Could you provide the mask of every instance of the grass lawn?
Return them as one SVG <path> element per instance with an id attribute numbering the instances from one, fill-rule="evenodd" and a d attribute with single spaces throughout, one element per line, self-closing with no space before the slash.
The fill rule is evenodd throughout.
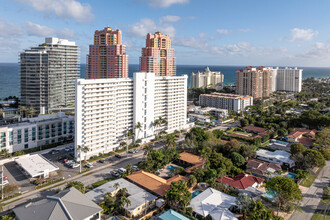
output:
<path id="1" fill-rule="evenodd" d="M 309 174 L 306 179 L 305 179 L 299 184 L 302 186 L 306 187 L 310 187 L 314 181 L 316 177 L 317 176 L 315 176 L 311 174 Z"/>
<path id="2" fill-rule="evenodd" d="M 324 215 L 323 214 L 325 213 L 315 212 L 313 216 L 312 215 L 312 220 L 324 220 Z M 325 219 L 328 220 L 330 220 L 330 213 L 328 212 Z"/>
<path id="3" fill-rule="evenodd" d="M 251 137 L 253 134 L 239 131 L 234 131 L 230 133 L 232 133 L 242 135 L 247 137 Z"/>

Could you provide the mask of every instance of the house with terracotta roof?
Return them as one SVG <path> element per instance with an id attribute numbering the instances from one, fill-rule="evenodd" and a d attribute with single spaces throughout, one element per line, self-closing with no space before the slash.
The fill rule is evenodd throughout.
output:
<path id="1" fill-rule="evenodd" d="M 261 177 L 266 177 L 268 178 L 275 175 L 275 172 L 278 172 L 282 170 L 281 166 L 278 164 L 268 162 L 259 160 L 257 159 L 250 159 L 252 160 L 248 160 L 246 166 L 247 167 L 246 171 L 251 172 L 253 175 Z"/>
<path id="2" fill-rule="evenodd" d="M 264 180 L 264 179 L 251 175 L 245 173 L 241 173 L 234 177 L 235 178 L 225 177 L 216 179 L 217 182 L 220 182 L 231 187 L 239 190 L 242 189 L 247 189 L 245 188 L 251 187 L 255 188 L 259 187 L 263 184 Z"/>
<path id="3" fill-rule="evenodd" d="M 177 175 L 169 179 L 164 179 L 154 174 L 141 170 L 139 171 L 135 172 L 132 174 L 127 176 L 127 178 L 136 184 L 152 192 L 157 195 L 161 196 L 165 196 L 167 190 L 169 190 L 171 183 L 175 181 L 176 182 L 180 180 L 183 180 L 188 181 L 188 178 L 185 177 L 180 175 Z"/>
<path id="4" fill-rule="evenodd" d="M 262 137 L 263 136 L 267 134 L 270 134 L 269 130 L 268 132 L 267 129 L 251 125 L 241 128 L 246 132 L 249 133 L 253 133 Z"/>
<path id="5" fill-rule="evenodd" d="M 189 167 L 184 170 L 189 173 L 193 171 L 194 169 L 198 169 L 202 167 L 203 161 L 202 157 L 186 152 L 181 152 L 180 155 L 179 160 L 178 158 L 179 163 L 186 165 Z"/>
<path id="6" fill-rule="evenodd" d="M 317 132 L 317 130 L 312 130 L 300 128 L 295 128 L 294 131 L 293 131 L 285 137 L 286 140 L 291 143 L 300 143 L 307 147 L 311 147 L 314 145 L 313 142 L 314 139 Z"/>

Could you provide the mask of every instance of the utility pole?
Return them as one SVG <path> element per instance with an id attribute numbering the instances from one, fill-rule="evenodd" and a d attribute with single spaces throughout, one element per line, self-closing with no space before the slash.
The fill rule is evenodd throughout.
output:
<path id="1" fill-rule="evenodd" d="M 4 186 L 3 181 L 3 166 L 2 164 L 1 178 L 1 197 L 2 201 L 4 197 L 3 188 L 3 184 Z"/>

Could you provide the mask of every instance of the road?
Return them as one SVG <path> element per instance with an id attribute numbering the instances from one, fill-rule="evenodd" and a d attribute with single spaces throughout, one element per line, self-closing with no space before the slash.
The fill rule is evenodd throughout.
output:
<path id="1" fill-rule="evenodd" d="M 295 211 L 289 219 L 294 220 L 311 219 L 313 215 L 316 210 L 323 210 L 324 206 L 321 202 L 321 200 L 323 192 L 323 187 L 328 186 L 330 183 L 330 161 L 327 161 L 325 166 L 319 174 L 312 185 L 307 192 L 303 194 L 303 199 L 301 200 L 300 209 L 303 211 Z"/>
<path id="2" fill-rule="evenodd" d="M 112 156 L 110 161 L 108 158 L 104 164 L 104 165 L 97 162 L 94 162 L 96 166 L 91 169 L 91 174 L 86 176 L 82 175 L 77 175 L 66 179 L 66 182 L 75 181 L 81 181 L 86 186 L 90 185 L 95 182 L 111 177 L 110 172 L 126 166 L 126 164 L 132 164 L 130 165 L 136 164 L 142 160 L 143 158 L 144 151 L 141 149 L 138 153 L 134 154 L 129 154 L 129 157 L 126 157 L 126 153 L 121 154 L 124 155 L 122 159 L 118 159 Z M 56 189 L 60 187 L 55 187 L 55 189 L 51 189 L 46 191 L 42 191 L 43 189 L 38 190 L 34 190 L 26 193 L 19 197 L 17 197 L 5 202 L 15 201 L 3 207 L 4 211 L 8 210 L 27 202 L 32 201 L 37 201 L 47 196 L 56 194 Z M 154 149 L 160 149 L 164 145 L 160 143 L 154 145 Z M 22 200 L 14 201 L 19 198 L 22 197 Z M 64 183 L 61 187 L 64 187 L 65 185 Z"/>

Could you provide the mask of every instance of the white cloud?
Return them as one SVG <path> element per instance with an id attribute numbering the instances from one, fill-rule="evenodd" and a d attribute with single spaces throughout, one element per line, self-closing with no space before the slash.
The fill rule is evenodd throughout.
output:
<path id="1" fill-rule="evenodd" d="M 244 28 L 246 29 L 240 29 L 237 31 L 244 33 L 245 33 L 253 31 L 249 28 Z"/>
<path id="2" fill-rule="evenodd" d="M 291 37 L 290 41 L 309 41 L 313 39 L 318 33 L 318 31 L 315 31 L 311 29 L 307 29 L 293 28 L 291 31 Z"/>
<path id="3" fill-rule="evenodd" d="M 57 31 L 56 34 L 59 38 L 69 39 L 76 38 L 75 32 L 72 30 L 67 28 L 63 28 L 63 29 Z"/>
<path id="4" fill-rule="evenodd" d="M 12 23 L 10 23 L 6 22 L 3 18 L 0 18 L 0 37 L 6 37 L 19 36 L 23 34 L 22 28 Z"/>
<path id="5" fill-rule="evenodd" d="M 27 23 L 26 21 L 26 30 L 28 35 L 32 36 L 36 36 L 43 37 L 55 35 L 55 30 L 46 26 L 44 26 L 30 22 L 29 20 Z"/>
<path id="6" fill-rule="evenodd" d="M 160 20 L 161 23 L 166 22 L 176 22 L 180 20 L 182 18 L 179 16 L 172 15 L 169 15 L 162 17 Z"/>
<path id="7" fill-rule="evenodd" d="M 182 36 L 184 37 L 178 37 L 174 39 L 173 40 L 173 45 L 188 47 L 188 48 L 201 49 L 203 50 L 207 48 L 208 47 L 208 43 L 204 40 L 200 39 L 197 39 L 193 37 L 185 36 L 186 37 Z"/>
<path id="8" fill-rule="evenodd" d="M 167 8 L 175 4 L 184 4 L 189 3 L 190 0 L 145 0 L 148 2 L 149 6 L 157 8 Z"/>
<path id="9" fill-rule="evenodd" d="M 54 13 L 57 17 L 67 19 L 74 19 L 76 22 L 81 23 L 88 23 L 92 21 L 94 17 L 94 16 L 91 11 L 91 8 L 89 4 L 82 4 L 79 2 L 75 0 L 15 0 L 18 2 L 30 5 L 31 6 L 36 10 L 42 12 L 46 13 L 44 14 Z"/>
<path id="10" fill-rule="evenodd" d="M 226 29 L 217 29 L 216 31 L 221 35 L 226 35 L 230 34 L 230 31 Z"/>
<path id="11" fill-rule="evenodd" d="M 174 26 L 168 23 L 156 25 L 156 24 L 153 20 L 148 18 L 143 18 L 145 19 L 142 19 L 138 22 L 134 24 L 129 26 L 127 29 L 127 33 L 133 36 L 138 37 L 146 37 L 147 33 L 152 33 L 157 31 L 161 31 L 162 33 L 166 35 L 171 35 L 169 36 L 174 37 L 176 33 L 176 30 Z"/>

